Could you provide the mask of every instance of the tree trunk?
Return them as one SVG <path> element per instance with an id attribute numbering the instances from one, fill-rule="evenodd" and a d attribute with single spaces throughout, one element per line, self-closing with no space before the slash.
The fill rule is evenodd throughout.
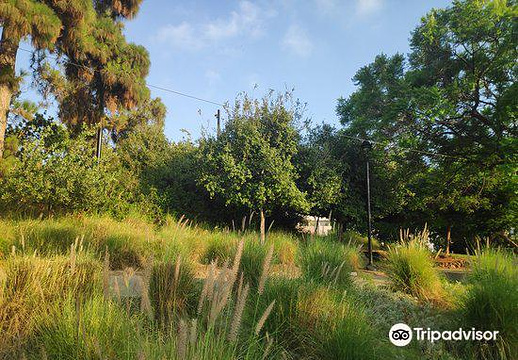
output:
<path id="1" fill-rule="evenodd" d="M 317 236 L 318 235 L 318 231 L 319 221 L 320 217 L 318 216 L 317 216 L 315 224 L 314 230 L 313 234 Z"/>
<path id="2" fill-rule="evenodd" d="M 3 155 L 8 114 L 12 97 L 15 90 L 15 69 L 16 57 L 20 39 L 11 35 L 8 28 L 4 28 L 2 32 L 2 36 L 0 44 L 0 160 Z"/>
<path id="3" fill-rule="evenodd" d="M 338 240 L 340 243 L 343 242 L 344 226 L 342 222 L 338 222 L 337 226 Z"/>
<path id="4" fill-rule="evenodd" d="M 447 229 L 446 242 L 447 240 L 446 249 L 446 256 L 449 256 L 450 254 L 451 235 L 451 225 L 449 225 L 448 224 Z"/>
<path id="5" fill-rule="evenodd" d="M 261 207 L 260 212 L 260 240 L 261 244 L 264 244 L 265 242 L 265 223 L 266 223 L 264 211 Z"/>

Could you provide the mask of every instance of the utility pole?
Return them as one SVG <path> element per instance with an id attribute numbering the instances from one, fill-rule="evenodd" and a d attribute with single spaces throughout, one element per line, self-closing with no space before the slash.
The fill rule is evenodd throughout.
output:
<path id="1" fill-rule="evenodd" d="M 97 132 L 97 136 L 96 151 L 96 155 L 97 159 L 101 159 L 102 143 L 103 129 L 102 125 L 98 128 Z"/>
<path id="2" fill-rule="evenodd" d="M 217 135 L 219 138 L 221 131 L 221 123 L 220 125 L 221 120 L 221 116 L 220 109 L 218 109 L 216 114 L 215 115 L 216 119 L 217 117 Z"/>
<path id="3" fill-rule="evenodd" d="M 371 210 L 370 187 L 370 170 L 369 157 L 369 153 L 372 148 L 372 144 L 366 140 L 362 143 L 362 147 L 365 151 L 366 159 L 366 174 L 367 196 L 367 201 L 368 223 L 368 263 L 366 267 L 369 270 L 374 270 L 373 262 L 372 243 L 372 223 Z"/>

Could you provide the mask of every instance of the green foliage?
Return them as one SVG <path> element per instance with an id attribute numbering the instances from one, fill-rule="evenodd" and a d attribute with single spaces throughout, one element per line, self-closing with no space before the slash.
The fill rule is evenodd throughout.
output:
<path id="1" fill-rule="evenodd" d="M 386 358 L 388 348 L 377 337 L 376 331 L 371 327 L 359 303 L 355 303 L 350 299 L 342 296 L 340 292 L 320 285 L 308 284 L 297 280 L 279 279 L 272 279 L 267 285 L 264 293 L 258 299 L 259 313 L 275 298 L 276 302 L 275 311 L 271 313 L 269 320 L 265 325 L 265 331 L 271 334 L 276 334 L 281 344 L 293 358 L 358 359 L 371 359 Z"/>
<path id="2" fill-rule="evenodd" d="M 337 145 L 334 141 L 336 140 L 335 131 L 331 126 L 323 124 L 312 129 L 300 145 L 300 149 L 295 158 L 297 162 L 299 172 L 301 175 L 299 181 L 299 187 L 308 194 L 308 200 L 312 206 L 311 215 L 327 216 L 331 210 L 335 207 L 341 199 L 343 163 L 338 158 L 336 152 Z"/>
<path id="3" fill-rule="evenodd" d="M 228 118 L 225 128 L 219 137 L 215 138 L 208 137 L 201 142 L 201 155 L 204 160 L 204 169 L 200 180 L 212 197 L 218 195 L 224 198 L 227 204 L 246 208 L 250 211 L 270 211 L 276 206 L 295 210 L 303 210 L 308 207 L 304 195 L 295 185 L 296 173 L 292 160 L 297 150 L 298 135 L 295 127 L 299 109 L 292 104 L 291 94 L 265 97 L 261 100 L 252 100 L 246 95 L 237 99 L 233 109 L 227 109 Z"/>
<path id="4" fill-rule="evenodd" d="M 257 239 L 249 240 L 245 242 L 241 260 L 241 265 L 239 270 L 243 273 L 244 281 L 250 284 L 251 288 L 256 288 L 260 280 L 268 250 L 269 244 L 262 245 Z M 271 266 L 271 263 L 266 266 Z"/>
<path id="5" fill-rule="evenodd" d="M 3 335 L 0 341 L 0 356 L 7 355 L 21 345 L 25 344 L 37 326 L 37 314 L 45 314 L 53 309 L 62 305 L 64 301 L 63 294 L 70 294 L 79 298 L 86 298 L 101 292 L 101 265 L 99 261 L 93 259 L 89 254 L 77 251 L 75 256 L 44 258 L 29 256 L 11 256 L 7 259 L 0 262 L 0 320 L 0 328 Z"/>
<path id="6" fill-rule="evenodd" d="M 475 328 L 479 330 L 499 331 L 498 338 L 495 342 L 479 342 L 471 344 L 475 357 L 483 359 L 513 359 L 518 356 L 516 345 L 518 341 L 518 271 L 516 265 L 516 257 L 501 250 L 487 249 L 478 254 L 472 266 L 473 271 L 469 278 L 470 285 L 465 297 L 462 310 L 464 315 L 462 319 L 463 326 Z"/>
<path id="7" fill-rule="evenodd" d="M 314 280 L 321 283 L 342 286 L 347 286 L 351 284 L 351 272 L 359 268 L 360 264 L 360 260 L 357 248 L 331 241 L 327 241 L 319 239 L 311 240 L 301 249 L 300 264 L 305 279 Z"/>
<path id="8" fill-rule="evenodd" d="M 64 127 L 51 122 L 35 130 L 38 125 L 26 125 L 32 132 L 20 132 L 20 141 L 16 164 L 9 169 L 8 175 L 1 178 L 0 183 L 3 190 L 0 196 L 0 210 L 5 213 L 11 213 L 37 215 L 42 214 L 60 214 L 73 212 L 110 213 L 114 215 L 123 215 L 138 207 L 141 211 L 151 207 L 138 191 L 137 179 L 120 165 L 116 154 L 108 150 L 100 161 L 94 157 L 90 139 L 92 132 L 84 131 L 79 137 L 70 138 Z"/>
<path id="9" fill-rule="evenodd" d="M 207 264 L 214 262 L 220 265 L 224 264 L 226 261 L 230 261 L 234 256 L 237 243 L 235 239 L 224 234 L 219 234 L 219 236 L 215 234 L 214 236 L 210 236 L 206 241 L 204 248 L 204 253 L 201 259 L 202 263 Z"/>
<path id="10" fill-rule="evenodd" d="M 515 2 L 463 0 L 454 2 L 449 8 L 433 10 L 423 17 L 419 26 L 413 31 L 410 45 L 412 50 L 407 59 L 399 53 L 393 56 L 380 55 L 370 64 L 361 68 L 354 77 L 359 89 L 347 99 L 339 99 L 337 111 L 348 135 L 371 139 L 378 142 L 375 151 L 387 150 L 385 164 L 397 164 L 391 172 L 385 174 L 376 182 L 390 182 L 394 190 L 403 187 L 398 207 L 382 216 L 389 222 L 396 221 L 406 227 L 422 226 L 425 221 L 437 232 L 446 233 L 446 227 L 455 224 L 453 230 L 458 238 L 472 238 L 473 234 L 490 235 L 509 229 L 515 223 L 516 191 L 518 184 L 516 180 L 516 101 L 509 100 L 516 97 L 515 47 L 513 40 L 516 10 Z M 458 250 L 464 250 L 465 244 L 458 240 Z M 432 156 L 436 152 L 445 156 Z"/>
<path id="11" fill-rule="evenodd" d="M 110 264 L 113 269 L 122 269 L 127 266 L 140 267 L 145 263 L 145 259 L 153 255 L 160 255 L 161 246 L 152 226 L 140 220 L 129 218 L 122 221 L 116 221 L 107 217 L 100 218 L 92 217 L 66 217 L 58 219 L 47 220 L 0 221 L 0 228 L 4 230 L 0 236 L 0 250 L 5 258 L 10 252 L 13 245 L 17 251 L 29 254 L 36 253 L 50 256 L 58 254 L 64 255 L 68 254 L 72 245 L 80 243 L 80 245 L 95 254 L 101 260 L 107 249 L 110 255 Z"/>
<path id="12" fill-rule="evenodd" d="M 48 314 L 40 313 L 36 314 L 37 325 L 30 345 L 34 350 L 30 359 L 39 359 L 43 356 L 56 359 L 94 359 L 99 358 L 108 359 L 133 358 L 137 356 L 140 350 L 139 345 L 138 323 L 135 318 L 130 317 L 119 305 L 97 296 L 78 304 L 73 297 L 69 296 L 58 306 L 54 306 Z"/>

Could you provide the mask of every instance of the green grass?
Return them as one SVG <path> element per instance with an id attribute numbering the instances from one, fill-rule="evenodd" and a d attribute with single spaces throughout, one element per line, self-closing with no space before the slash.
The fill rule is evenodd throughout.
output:
<path id="1" fill-rule="evenodd" d="M 403 241 L 399 244 L 391 248 L 388 252 L 388 258 L 387 273 L 391 281 L 393 288 L 404 292 L 424 300 L 440 302 L 444 300 L 444 293 L 439 275 L 435 269 L 431 255 L 426 246 L 418 239 L 414 239 L 409 241 Z"/>
<path id="2" fill-rule="evenodd" d="M 70 257 L 58 256 L 50 258 L 45 258 L 30 256 L 11 256 L 0 263 L 1 286 L 0 297 L 0 331 L 2 335 L 0 339 L 0 354 L 20 347 L 28 340 L 35 328 L 36 324 L 35 314 L 39 312 L 46 314 L 56 306 L 61 306 L 65 300 L 66 294 L 72 293 L 76 297 L 84 299 L 102 292 L 102 279 L 101 263 L 88 254 L 79 254 Z"/>
<path id="3" fill-rule="evenodd" d="M 180 316 L 193 315 L 195 311 L 199 294 L 199 290 L 196 282 L 194 278 L 194 272 L 192 264 L 180 256 L 173 261 L 168 259 L 156 262 L 152 267 L 149 285 L 149 295 L 150 302 L 154 310 L 154 318 L 161 324 L 173 322 L 175 316 Z"/>
<path id="4" fill-rule="evenodd" d="M 499 339 L 495 342 L 479 342 L 473 344 L 473 351 L 478 358 L 485 359 L 518 359 L 518 270 L 516 260 L 512 255 L 501 250 L 487 249 L 478 253 L 472 265 L 473 269 L 468 280 L 470 284 L 463 303 L 463 322 L 466 327 L 474 327 L 478 330 L 500 330 Z"/>
<path id="5" fill-rule="evenodd" d="M 445 288 L 432 266 L 431 257 L 420 238 L 409 239 L 389 251 L 388 268 L 393 287 L 380 287 L 359 277 L 354 282 L 350 274 L 363 266 L 357 246 L 320 238 L 305 242 L 293 234 L 270 232 L 265 245 L 261 245 L 255 232 L 241 234 L 198 227 L 182 219 L 156 226 L 135 218 L 120 221 L 96 217 L 67 217 L 48 220 L 0 221 L 0 296 L 0 358 L 119 359 L 384 359 L 449 359 L 479 358 L 489 360 L 515 358 L 517 286 L 516 256 L 488 250 L 472 261 L 473 271 L 466 284 L 454 283 Z M 437 329 L 474 326 L 478 329 L 498 329 L 503 336 L 498 343 L 468 344 L 413 343 L 404 349 L 397 349 L 388 343 L 387 331 L 396 321 Z M 108 291 L 105 279 L 110 269 L 125 269 L 124 274 L 137 272 L 147 289 L 141 298 L 125 298 L 112 289 Z M 454 309 L 444 300 L 445 294 L 459 298 Z"/>
<path id="6" fill-rule="evenodd" d="M 350 273 L 360 267 L 361 262 L 358 248 L 331 241 L 317 238 L 309 241 L 306 245 L 301 248 L 300 255 L 300 264 L 303 274 L 306 279 L 328 284 L 335 284 L 343 286 L 350 285 L 351 281 Z"/>
<path id="7" fill-rule="evenodd" d="M 361 305 L 349 297 L 344 295 L 342 291 L 313 283 L 308 283 L 299 279 L 292 280 L 277 278 L 269 281 L 265 291 L 258 299 L 258 308 L 254 313 L 251 308 L 248 317 L 255 320 L 257 313 L 261 313 L 271 301 L 276 300 L 275 307 L 265 327 L 265 332 L 278 335 L 279 343 L 293 359 L 385 359 L 388 351 L 386 341 L 379 341 L 379 335 L 375 329 L 371 327 Z"/>

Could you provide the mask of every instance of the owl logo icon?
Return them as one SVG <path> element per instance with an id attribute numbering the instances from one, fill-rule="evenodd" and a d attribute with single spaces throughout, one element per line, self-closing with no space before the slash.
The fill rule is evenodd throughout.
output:
<path id="1" fill-rule="evenodd" d="M 407 325 L 403 323 L 399 323 L 392 326 L 389 332 L 389 339 L 393 345 L 401 347 L 408 345 L 412 339 L 412 332 L 411 328 Z"/>

